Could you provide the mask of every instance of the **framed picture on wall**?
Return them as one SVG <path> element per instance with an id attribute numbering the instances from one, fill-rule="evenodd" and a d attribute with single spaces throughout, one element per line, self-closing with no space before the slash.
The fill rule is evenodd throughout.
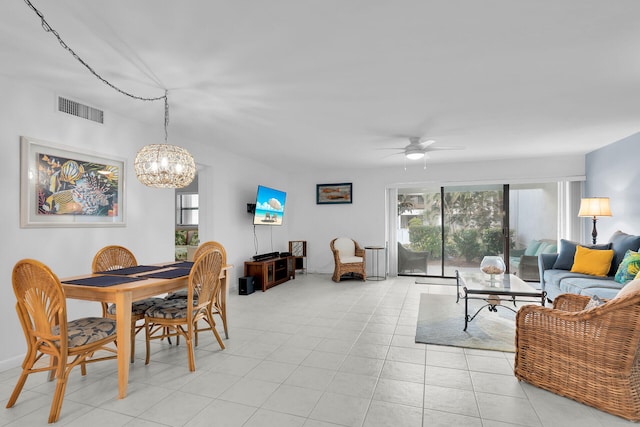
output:
<path id="1" fill-rule="evenodd" d="M 21 195 L 20 210 L 21 227 L 108 227 L 125 225 L 124 214 L 125 163 L 124 159 L 113 158 L 94 153 L 84 151 L 22 136 L 21 141 Z"/>
<path id="2" fill-rule="evenodd" d="M 316 200 L 317 204 L 352 204 L 352 183 L 338 183 L 336 184 L 317 184 L 317 189 Z"/>

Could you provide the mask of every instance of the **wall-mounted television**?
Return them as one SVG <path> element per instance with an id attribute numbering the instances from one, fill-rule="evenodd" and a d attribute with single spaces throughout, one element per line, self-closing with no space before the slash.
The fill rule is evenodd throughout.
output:
<path id="1" fill-rule="evenodd" d="M 253 225 L 271 225 L 278 226 L 282 225 L 286 199 L 286 192 L 259 185 L 257 190 L 255 211 L 253 221 Z"/>

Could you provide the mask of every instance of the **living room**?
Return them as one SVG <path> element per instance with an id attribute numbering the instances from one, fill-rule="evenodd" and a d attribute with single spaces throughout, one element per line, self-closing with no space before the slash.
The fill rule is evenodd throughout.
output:
<path id="1" fill-rule="evenodd" d="M 584 180 L 584 196 L 610 196 L 613 216 L 598 221 L 599 240 L 605 240 L 618 229 L 640 235 L 640 191 L 635 184 L 639 177 L 636 159 L 640 156 L 640 134 L 637 127 L 633 131 L 623 128 L 616 138 L 603 141 L 595 151 L 575 153 L 581 140 L 558 137 L 556 144 L 567 147 L 566 153 L 549 155 L 542 150 L 535 155 L 517 156 L 506 143 L 503 148 L 504 157 L 477 161 L 429 162 L 425 171 L 421 162 L 366 168 L 315 166 L 301 162 L 286 168 L 250 155 L 208 144 L 208 134 L 196 139 L 193 134 L 170 130 L 170 141 L 187 146 L 197 161 L 200 202 L 200 240 L 218 240 L 226 246 L 229 263 L 234 265 L 231 286 L 242 274 L 243 263 L 256 253 L 287 250 L 288 240 L 306 240 L 308 244 L 308 272 L 330 276 L 334 266 L 328 242 L 336 236 L 349 236 L 364 244 L 382 244 L 386 241 L 387 219 L 387 189 L 406 183 L 477 183 L 560 182 Z M 0 107 L 0 135 L 5 152 L 5 166 L 0 173 L 0 178 L 5 184 L 5 205 L 11 207 L 2 213 L 5 244 L 0 251 L 0 275 L 5 281 L 5 297 L 0 302 L 4 327 L 0 335 L 5 344 L 0 351 L 0 371 L 19 365 L 24 353 L 24 344 L 9 285 L 13 265 L 21 258 L 35 258 L 50 266 L 61 277 L 89 272 L 93 255 L 106 244 L 119 244 L 130 248 L 143 264 L 172 259 L 174 254 L 174 191 L 147 188 L 137 181 L 133 172 L 133 159 L 141 146 L 164 138 L 161 122 L 143 122 L 113 109 L 105 109 L 106 121 L 100 125 L 58 112 L 53 108 L 59 89 L 45 80 L 37 84 L 2 73 L 0 85 L 5 101 Z M 45 142 L 124 159 L 126 163 L 126 224 L 122 227 L 57 228 L 20 228 L 20 207 L 21 197 L 20 136 L 27 136 Z M 282 227 L 253 227 L 245 205 L 254 201 L 258 184 L 288 191 L 286 218 Z M 342 182 L 353 183 L 353 204 L 316 205 L 316 184 Z M 69 307 L 71 317 L 96 314 L 95 304 L 74 301 Z M 51 43 L 50 49 L 60 49 L 35 23 L 33 32 L 43 32 L 37 43 Z M 589 242 L 590 221 L 582 219 L 583 234 L 575 238 Z M 61 64 L 74 66 L 73 59 L 61 50 Z M 161 119 L 160 106 L 150 106 Z"/>

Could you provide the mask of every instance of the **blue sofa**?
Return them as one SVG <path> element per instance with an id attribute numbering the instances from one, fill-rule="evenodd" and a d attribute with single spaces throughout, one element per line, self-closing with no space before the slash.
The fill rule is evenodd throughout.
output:
<path id="1" fill-rule="evenodd" d="M 630 235 L 617 230 L 606 245 L 595 245 L 597 249 L 613 249 L 614 255 L 609 273 L 606 277 L 593 276 L 570 271 L 577 243 L 561 239 L 560 252 L 555 254 L 541 254 L 538 259 L 541 288 L 547 292 L 547 298 L 552 302 L 558 294 L 569 293 L 590 296 L 596 295 L 601 298 L 612 299 L 625 284 L 613 280 L 619 265 L 623 259 L 627 250 L 640 251 L 640 236 Z M 590 245 L 582 245 L 589 247 Z"/>

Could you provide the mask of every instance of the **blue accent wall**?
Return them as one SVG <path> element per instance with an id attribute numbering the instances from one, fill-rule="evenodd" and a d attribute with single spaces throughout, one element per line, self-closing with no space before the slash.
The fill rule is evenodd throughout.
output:
<path id="1" fill-rule="evenodd" d="M 613 216 L 609 218 L 599 218 L 597 222 L 598 242 L 606 242 L 617 229 L 630 234 L 640 235 L 640 132 L 592 152 L 586 154 L 586 181 L 584 197 L 609 197 Z M 589 241 L 591 230 L 591 220 L 584 219 L 590 223 L 586 226 L 585 241 Z"/>

